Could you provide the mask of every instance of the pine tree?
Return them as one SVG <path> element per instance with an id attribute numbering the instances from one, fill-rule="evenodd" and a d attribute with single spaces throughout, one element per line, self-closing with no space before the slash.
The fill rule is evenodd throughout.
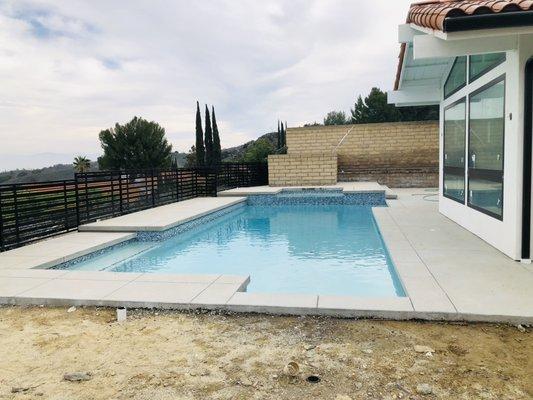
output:
<path id="1" fill-rule="evenodd" d="M 205 162 L 206 166 L 213 166 L 213 135 L 211 125 L 211 120 L 208 108 L 206 104 L 205 109 Z"/>
<path id="2" fill-rule="evenodd" d="M 219 164 L 222 162 L 221 155 L 221 149 L 220 138 L 217 124 L 215 114 L 214 106 L 212 106 L 212 118 L 213 140 L 213 158 L 214 164 Z"/>
<path id="3" fill-rule="evenodd" d="M 201 166 L 205 165 L 205 150 L 204 146 L 202 126 L 201 115 L 199 107 L 199 103 L 197 100 L 196 123 L 196 143 L 195 147 L 196 153 L 196 165 Z"/>
<path id="4" fill-rule="evenodd" d="M 115 124 L 115 127 L 104 130 L 100 132 L 99 137 L 104 154 L 98 158 L 98 163 L 101 169 L 140 169 L 169 168 L 171 165 L 171 155 L 172 147 L 168 142 L 165 136 L 165 129 L 155 122 L 146 120 L 139 117 L 135 117 L 124 125 Z"/>

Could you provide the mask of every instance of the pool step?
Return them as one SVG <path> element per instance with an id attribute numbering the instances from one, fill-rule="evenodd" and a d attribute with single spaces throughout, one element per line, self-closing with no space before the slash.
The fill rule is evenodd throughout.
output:
<path id="1" fill-rule="evenodd" d="M 100 255 L 93 256 L 91 259 L 85 262 L 75 263 L 68 267 L 69 270 L 89 270 L 93 271 L 100 270 L 104 270 L 109 268 L 116 264 L 143 252 L 146 251 L 155 246 L 155 243 L 145 242 L 138 242 L 134 241 L 128 243 L 123 246 L 118 246 L 111 251 L 105 251 Z"/>

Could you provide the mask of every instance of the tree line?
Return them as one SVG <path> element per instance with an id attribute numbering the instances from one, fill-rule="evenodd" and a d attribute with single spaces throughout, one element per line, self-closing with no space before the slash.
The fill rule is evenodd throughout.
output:
<path id="1" fill-rule="evenodd" d="M 99 138 L 104 154 L 98 158 L 99 169 L 163 169 L 177 166 L 171 155 L 172 149 L 165 136 L 165 129 L 155 122 L 135 117 L 124 125 L 116 123 L 114 127 L 100 131 Z M 439 106 L 398 107 L 387 103 L 387 94 L 375 86 L 364 99 L 359 95 L 348 117 L 344 111 L 330 111 L 323 120 L 323 125 L 363 124 L 368 123 L 410 121 L 439 120 Z M 196 137 L 195 144 L 187 155 L 187 166 L 212 166 L 221 163 L 222 157 L 220 138 L 214 107 L 205 106 L 205 132 L 202 123 L 202 117 L 197 100 L 196 117 Z M 265 161 L 269 154 L 286 152 L 286 134 L 287 124 L 279 121 L 275 141 L 260 139 L 254 142 L 245 152 L 242 161 Z M 86 172 L 90 167 L 90 160 L 82 156 L 74 158 L 73 166 L 77 172 Z M 304 126 L 320 125 L 316 122 Z"/>
<path id="2" fill-rule="evenodd" d="M 132 120 L 122 125 L 117 122 L 114 127 L 103 130 L 99 133 L 100 143 L 104 153 L 98 160 L 98 165 L 101 170 L 147 169 L 155 169 L 178 168 L 177 161 L 172 158 L 172 146 L 165 137 L 165 129 L 155 122 L 146 120 L 135 116 Z M 187 166 L 213 166 L 221 163 L 221 148 L 219 132 L 213 105 L 210 114 L 207 104 L 205 110 L 205 135 L 202 125 L 202 119 L 200 111 L 199 102 L 197 102 L 196 119 L 196 142 L 187 156 Z M 91 168 L 90 160 L 84 156 L 76 156 L 73 162 L 74 171 L 82 173 L 87 171 Z"/>
<path id="3" fill-rule="evenodd" d="M 387 94 L 375 86 L 364 99 L 359 95 L 352 108 L 348 117 L 344 111 L 331 111 L 324 117 L 323 124 L 327 125 L 362 124 L 371 123 L 436 120 L 439 120 L 439 109 L 438 105 L 432 106 L 419 106 L 397 107 L 387 102 Z M 307 124 L 304 126 L 320 125 L 316 122 L 312 124 Z"/>

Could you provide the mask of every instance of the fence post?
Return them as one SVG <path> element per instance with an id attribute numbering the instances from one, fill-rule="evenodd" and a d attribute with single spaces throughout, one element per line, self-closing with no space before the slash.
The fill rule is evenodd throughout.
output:
<path id="1" fill-rule="evenodd" d="M 67 188 L 66 181 L 63 181 L 63 190 L 64 208 L 65 228 L 67 231 L 69 228 L 68 210 L 67 195 Z"/>
<path id="2" fill-rule="evenodd" d="M 111 201 L 112 217 L 116 216 L 115 215 L 115 202 L 114 183 L 114 176 L 112 172 L 111 177 Z"/>
<path id="3" fill-rule="evenodd" d="M 119 174 L 119 212 L 121 216 L 123 213 L 123 200 L 122 181 L 122 171 L 120 171 Z"/>
<path id="4" fill-rule="evenodd" d="M 214 197 L 217 197 L 218 195 L 218 180 L 219 182 L 218 175 L 218 166 L 214 171 Z"/>
<path id="5" fill-rule="evenodd" d="M 204 196 L 207 197 L 210 195 L 209 186 L 209 177 L 211 173 L 208 169 L 205 174 L 204 183 L 205 188 L 204 191 Z"/>
<path id="6" fill-rule="evenodd" d="M 17 245 L 18 245 L 20 241 L 19 222 L 18 208 L 17 191 L 17 186 L 13 184 L 13 195 L 14 207 L 15 225 L 16 241 Z"/>
<path id="7" fill-rule="evenodd" d="M 176 189 L 176 202 L 179 202 L 179 171 L 176 167 L 175 173 L 175 177 L 176 185 L 175 183 Z"/>
<path id="8" fill-rule="evenodd" d="M 79 178 L 77 172 L 75 175 L 75 183 L 74 181 L 75 188 L 75 192 L 76 212 L 76 226 L 79 227 L 80 223 L 80 213 L 79 194 Z"/>
<path id="9" fill-rule="evenodd" d="M 126 196 L 127 202 L 126 204 L 127 208 L 126 212 L 129 212 L 130 208 L 130 174 L 127 174 L 126 171 L 124 171 L 126 176 Z"/>
<path id="10" fill-rule="evenodd" d="M 154 183 L 154 171 L 152 168 L 151 173 L 151 192 L 152 204 L 152 208 L 155 207 L 155 200 Z"/>
<path id="11" fill-rule="evenodd" d="M 4 249 L 4 244 L 3 225 L 3 220 L 2 201 L 2 191 L 0 188 L 0 251 L 3 251 Z"/>
<path id="12" fill-rule="evenodd" d="M 198 197 L 198 168 L 196 168 L 193 170 L 194 176 L 194 197 Z"/>
<path id="13" fill-rule="evenodd" d="M 88 189 L 88 185 L 87 174 L 84 175 L 85 187 L 85 200 L 86 216 L 86 220 L 89 221 L 89 204 Z"/>

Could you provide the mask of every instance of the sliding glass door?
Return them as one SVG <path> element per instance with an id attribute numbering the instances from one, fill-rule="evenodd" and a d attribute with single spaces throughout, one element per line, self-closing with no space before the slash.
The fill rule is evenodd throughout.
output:
<path id="1" fill-rule="evenodd" d="M 503 186 L 504 118 L 504 108 L 505 80 L 503 75 L 469 95 L 469 147 L 468 170 L 468 205 L 473 208 L 499 219 L 503 217 Z"/>

